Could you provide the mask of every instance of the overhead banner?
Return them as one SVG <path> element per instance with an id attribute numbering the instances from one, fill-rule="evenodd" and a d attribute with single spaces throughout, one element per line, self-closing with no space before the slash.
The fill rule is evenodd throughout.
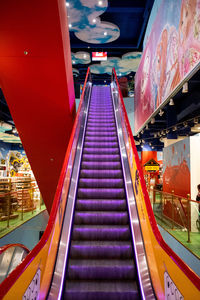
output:
<path id="1" fill-rule="evenodd" d="M 135 79 L 135 133 L 139 130 L 145 122 L 152 114 L 166 99 L 176 87 L 200 61 L 200 0 L 156 0 L 154 4 L 144 40 L 144 51 L 142 57 Z"/>

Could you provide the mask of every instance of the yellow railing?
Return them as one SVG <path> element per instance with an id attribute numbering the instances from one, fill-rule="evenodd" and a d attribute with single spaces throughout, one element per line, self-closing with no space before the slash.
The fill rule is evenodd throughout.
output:
<path id="1" fill-rule="evenodd" d="M 154 214 L 159 223 L 160 222 L 165 229 L 179 230 L 183 230 L 187 231 L 187 242 L 191 243 L 191 234 L 190 236 L 191 228 L 192 218 L 195 218 L 197 228 L 195 229 L 199 230 L 199 203 L 191 199 L 189 194 L 187 198 L 180 196 L 176 195 L 173 193 L 169 193 L 154 189 L 148 193 L 150 193 L 151 202 Z M 192 217 L 191 210 L 192 205 L 196 207 L 197 213 Z"/>

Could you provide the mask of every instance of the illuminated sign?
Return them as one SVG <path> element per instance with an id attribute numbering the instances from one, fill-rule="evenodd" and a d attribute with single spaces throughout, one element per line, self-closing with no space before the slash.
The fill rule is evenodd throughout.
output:
<path id="1" fill-rule="evenodd" d="M 92 61 L 106 61 L 107 59 L 107 52 L 92 52 Z"/>
<path id="2" fill-rule="evenodd" d="M 159 170 L 159 166 L 145 166 L 145 170 L 148 171 L 158 171 Z"/>

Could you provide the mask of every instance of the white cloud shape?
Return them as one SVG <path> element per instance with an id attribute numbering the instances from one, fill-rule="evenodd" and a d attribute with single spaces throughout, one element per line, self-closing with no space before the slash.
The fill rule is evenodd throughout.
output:
<path id="1" fill-rule="evenodd" d="M 90 55 L 88 52 L 80 51 L 75 53 L 72 52 L 71 55 L 72 59 L 72 63 L 73 65 L 78 64 L 89 64 L 91 62 Z"/>
<path id="2" fill-rule="evenodd" d="M 124 76 L 129 74 L 132 72 L 136 72 L 138 68 L 140 61 L 142 53 L 138 52 L 130 52 L 123 55 L 122 58 L 112 57 L 108 58 L 108 60 L 104 61 L 99 64 L 94 64 L 90 65 L 90 67 L 91 73 L 98 74 L 104 74 L 106 73 L 111 75 L 112 73 L 112 69 L 115 68 L 117 74 L 121 76 Z"/>
<path id="3" fill-rule="evenodd" d="M 74 32 L 75 36 L 79 39 L 85 42 L 90 43 L 96 44 L 107 43 L 111 42 L 117 39 L 120 35 L 120 30 L 115 24 L 107 22 L 102 22 L 99 16 L 105 12 L 108 6 L 108 0 L 102 0 L 102 5 L 98 5 L 99 1 L 95 0 L 71 0 L 68 9 L 68 19 L 70 26 L 69 30 Z"/>

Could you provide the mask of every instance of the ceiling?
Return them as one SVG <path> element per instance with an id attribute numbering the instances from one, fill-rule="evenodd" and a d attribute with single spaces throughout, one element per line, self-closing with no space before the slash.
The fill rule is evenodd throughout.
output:
<path id="1" fill-rule="evenodd" d="M 111 70 L 113 66 L 117 66 L 116 60 L 120 66 L 124 63 L 124 73 L 120 72 L 122 76 L 133 74 L 136 72 L 140 59 L 145 31 L 154 0 L 113 0 L 96 1 L 92 0 L 88 1 L 84 0 L 68 0 L 67 5 L 68 19 L 69 25 L 73 67 L 79 72 L 78 81 L 80 83 L 84 82 L 85 75 L 89 65 L 92 71 L 94 62 L 91 62 L 91 53 L 94 51 L 100 51 L 107 52 L 108 60 L 114 57 L 116 61 L 109 61 Z M 93 80 L 101 83 L 105 80 L 110 80 L 110 74 L 103 73 L 105 69 L 101 68 L 101 74 L 93 74 Z M 85 63 L 82 61 L 73 59 L 75 54 L 81 51 L 82 56 L 85 52 Z M 109 42 L 109 37 L 114 35 L 113 41 Z M 132 69 L 126 67 L 131 65 L 128 59 L 131 59 Z M 89 10 L 85 5 L 91 6 Z M 134 65 L 134 59 L 138 59 Z M 128 52 L 130 57 L 125 56 Z M 77 15 L 82 16 L 77 19 Z M 121 64 L 121 59 L 123 56 L 123 61 Z M 100 65 L 100 63 L 95 63 L 95 65 Z M 107 31 L 106 36 L 103 34 Z M 93 39 L 93 43 L 89 42 Z M 99 1 L 101 4 L 99 7 Z"/>

